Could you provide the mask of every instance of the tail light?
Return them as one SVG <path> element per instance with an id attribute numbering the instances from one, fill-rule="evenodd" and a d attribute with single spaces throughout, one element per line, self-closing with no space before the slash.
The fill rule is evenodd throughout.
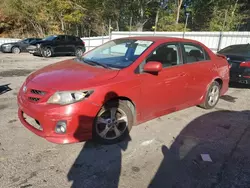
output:
<path id="1" fill-rule="evenodd" d="M 240 63 L 240 67 L 245 67 L 250 68 L 250 61 L 246 61 L 248 62 L 242 62 Z"/>
<path id="2" fill-rule="evenodd" d="M 246 74 L 242 77 L 246 78 L 250 78 L 250 61 L 248 61 L 240 63 L 240 67 L 244 67 L 245 68 L 244 72 Z"/>

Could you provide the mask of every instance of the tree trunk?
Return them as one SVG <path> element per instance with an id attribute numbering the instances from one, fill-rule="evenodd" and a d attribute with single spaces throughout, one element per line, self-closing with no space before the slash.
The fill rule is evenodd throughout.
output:
<path id="1" fill-rule="evenodd" d="M 65 25 L 63 19 L 63 14 L 61 13 L 59 17 L 61 24 L 61 29 L 64 33 L 65 29 Z"/>
<path id="2" fill-rule="evenodd" d="M 179 23 L 180 11 L 183 1 L 184 0 L 177 0 L 178 3 L 177 6 L 176 21 L 176 25 L 177 24 Z"/>
<path id="3" fill-rule="evenodd" d="M 119 23 L 117 19 L 116 24 L 116 30 L 119 31 Z"/>
<path id="4" fill-rule="evenodd" d="M 236 0 L 236 1 L 233 8 L 232 15 L 232 21 L 234 17 L 234 14 L 236 10 L 238 4 L 238 0 Z"/>
<path id="5" fill-rule="evenodd" d="M 137 23 L 136 26 L 138 32 L 144 31 L 143 30 L 143 24 L 141 23 Z"/>
<path id="6" fill-rule="evenodd" d="M 42 27 L 30 20 L 28 20 L 32 25 L 34 28 L 36 32 L 39 36 L 44 36 L 44 33 Z"/>

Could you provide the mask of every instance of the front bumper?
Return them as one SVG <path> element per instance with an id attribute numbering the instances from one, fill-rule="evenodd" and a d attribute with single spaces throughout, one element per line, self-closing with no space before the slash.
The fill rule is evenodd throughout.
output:
<path id="1" fill-rule="evenodd" d="M 11 50 L 12 46 L 8 46 L 2 45 L 0 47 L 0 51 L 3 52 L 7 53 L 5 52 L 11 52 Z"/>
<path id="2" fill-rule="evenodd" d="M 27 47 L 26 50 L 31 54 L 37 55 L 41 55 L 41 51 L 39 47 L 38 49 L 37 46 L 31 45 Z"/>
<path id="3" fill-rule="evenodd" d="M 18 97 L 18 105 L 19 107 L 18 112 L 18 116 L 22 124 L 31 131 L 37 135 L 44 138 L 49 141 L 55 143 L 62 144 L 79 142 L 88 140 L 92 138 L 92 128 L 94 119 L 100 108 L 100 106 L 93 104 L 87 100 L 72 104 L 63 106 L 59 105 L 55 105 L 44 103 L 32 102 L 28 99 L 30 98 L 20 90 Z M 58 121 L 65 121 L 67 124 L 67 130 L 65 134 L 60 134 L 55 132 L 55 127 Z M 42 129 L 38 129 L 34 126 L 29 123 L 24 117 L 24 113 L 38 122 Z"/>

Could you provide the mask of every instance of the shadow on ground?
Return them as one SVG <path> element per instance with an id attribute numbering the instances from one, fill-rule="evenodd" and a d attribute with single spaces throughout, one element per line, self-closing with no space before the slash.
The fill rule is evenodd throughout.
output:
<path id="1" fill-rule="evenodd" d="M 204 115 L 197 118 L 188 124 L 181 132 L 169 148 L 163 145 L 162 148 L 162 153 L 164 157 L 157 172 L 156 173 L 149 186 L 151 188 L 226 188 L 237 187 L 242 188 L 249 187 L 250 179 L 250 150 L 249 146 L 250 138 L 250 133 L 249 129 L 250 125 L 250 111 L 244 111 L 240 112 L 234 111 L 216 111 Z M 202 161 L 201 154 L 209 154 L 213 162 Z"/>
<path id="2" fill-rule="evenodd" d="M 128 135 L 123 141 L 116 144 L 110 145 L 100 145 L 96 143 L 91 141 L 87 141 L 84 145 L 67 175 L 68 180 L 72 182 L 72 187 L 75 188 L 117 188 L 119 184 L 120 174 L 121 174 L 122 156 L 122 152 L 126 150 L 131 139 Z M 87 130 L 85 125 L 89 123 L 93 124 L 95 117 L 81 116 L 79 118 L 79 126 L 77 130 L 74 134 L 74 137 L 80 140 L 83 138 L 84 133 L 91 132 L 92 130 L 92 126 Z M 108 101 L 109 99 L 118 96 L 113 92 L 109 92 L 105 97 L 104 101 Z M 119 107 L 118 100 L 115 103 L 117 108 Z M 108 109 L 108 106 L 104 106 L 104 109 Z"/>
<path id="3" fill-rule="evenodd" d="M 228 95 L 224 95 L 220 97 L 220 99 L 225 100 L 225 101 L 234 103 L 237 101 L 235 100 L 239 98 Z"/>
<path id="4" fill-rule="evenodd" d="M 1 85 L 0 88 L 0 95 L 5 94 L 3 93 L 8 93 L 6 92 L 13 90 L 8 86 L 11 84 L 7 84 L 5 85 Z"/>
<path id="5" fill-rule="evenodd" d="M 42 56 L 42 55 L 37 54 L 33 54 L 33 56 L 38 57 L 49 59 L 51 58 L 62 57 L 77 57 L 73 54 L 57 54 L 47 58 Z"/>
<path id="6" fill-rule="evenodd" d="M 26 76 L 33 72 L 34 71 L 36 70 L 31 69 L 33 70 L 27 69 L 11 69 L 13 70 L 9 70 L 1 71 L 0 73 L 0 77 L 13 77 Z"/>
<path id="7" fill-rule="evenodd" d="M 228 111 L 220 110 L 205 114 L 191 121 L 180 133 L 174 140 L 170 147 L 163 145 L 161 149 L 164 157 L 160 165 L 153 178 L 145 173 L 145 179 L 151 181 L 148 187 L 153 188 L 229 188 L 234 187 L 245 188 L 249 187 L 250 181 L 250 150 L 249 146 L 250 138 L 250 111 Z M 124 141 L 113 145 L 99 145 L 89 141 L 86 142 L 68 173 L 68 180 L 72 182 L 72 187 L 77 188 L 115 188 L 119 187 L 119 182 L 121 174 L 122 162 L 122 152 L 126 150 L 131 139 L 129 138 Z M 79 127 L 74 136 L 80 140 L 84 131 L 88 132 L 89 130 L 84 130 L 79 122 Z M 95 117 L 80 116 L 80 122 L 93 122 Z M 211 158 L 212 162 L 202 160 L 201 154 L 208 154 Z"/>

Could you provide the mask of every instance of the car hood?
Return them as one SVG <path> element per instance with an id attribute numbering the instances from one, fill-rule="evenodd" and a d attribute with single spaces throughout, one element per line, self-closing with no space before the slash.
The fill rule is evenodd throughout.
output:
<path id="1" fill-rule="evenodd" d="M 63 91 L 64 90 L 77 90 L 86 88 L 93 87 L 100 85 L 104 81 L 106 81 L 115 77 L 119 72 L 119 70 L 107 69 L 99 67 L 92 66 L 81 62 L 75 59 L 76 60 L 70 59 L 72 60 L 67 60 L 50 65 L 43 68 L 31 74 L 27 79 L 26 84 L 30 82 L 37 84 L 40 88 Z"/>
<path id="2" fill-rule="evenodd" d="M 51 43 L 53 41 L 43 40 L 36 40 L 38 41 L 34 41 L 30 43 L 30 45 L 34 45 L 46 43 Z"/>

